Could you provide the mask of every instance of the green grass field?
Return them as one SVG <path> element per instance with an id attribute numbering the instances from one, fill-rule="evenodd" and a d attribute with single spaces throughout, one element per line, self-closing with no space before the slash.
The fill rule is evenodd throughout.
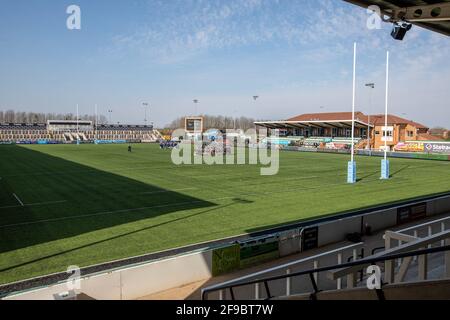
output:
<path id="1" fill-rule="evenodd" d="M 126 145 L 56 145 L 52 146 L 0 146 L 0 284 L 65 270 L 70 265 L 85 266 L 210 240 L 246 233 L 311 218 L 450 190 L 450 162 L 401 159 L 391 159 L 392 180 L 379 181 L 380 158 L 357 157 L 359 182 L 354 185 L 346 184 L 347 155 L 286 152 L 281 153 L 279 174 L 274 176 L 260 176 L 260 167 L 252 165 L 198 166 L 174 166 L 170 160 L 170 151 L 159 150 L 158 145 L 134 145 L 132 153 L 128 153 Z"/>

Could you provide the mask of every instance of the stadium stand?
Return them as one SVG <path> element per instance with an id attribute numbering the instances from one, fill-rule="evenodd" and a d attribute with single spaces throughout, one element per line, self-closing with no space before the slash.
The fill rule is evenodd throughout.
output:
<path id="1" fill-rule="evenodd" d="M 155 142 L 162 138 L 161 134 L 151 126 L 127 125 L 96 125 L 89 121 L 50 120 L 45 124 L 18 124 L 8 123 L 0 124 L 0 143 L 21 143 L 25 144 L 42 143 L 72 143 L 75 141 L 85 142 L 104 141 L 148 142 Z"/>
<path id="2" fill-rule="evenodd" d="M 47 129 L 45 124 L 0 124 L 0 141 L 36 141 L 40 139 L 51 139 L 51 135 Z"/>

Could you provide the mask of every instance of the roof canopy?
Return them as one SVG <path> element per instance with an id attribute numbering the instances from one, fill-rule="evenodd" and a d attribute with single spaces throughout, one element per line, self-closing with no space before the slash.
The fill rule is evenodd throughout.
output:
<path id="1" fill-rule="evenodd" d="M 391 17 L 394 21 L 403 20 L 410 22 L 416 25 L 448 36 L 450 35 L 450 0 L 344 0 L 344 1 L 366 8 L 372 5 L 377 5 L 387 15 Z M 434 15 L 432 12 L 434 9 Z"/>
<path id="2" fill-rule="evenodd" d="M 271 129 L 292 128 L 352 128 L 352 112 L 336 112 L 334 113 L 317 113 L 303 114 L 286 120 L 276 121 L 265 121 L 255 122 L 255 125 L 266 127 Z M 367 128 L 368 126 L 373 127 L 377 125 L 384 125 L 385 121 L 385 115 L 366 115 L 361 112 L 355 112 L 355 127 L 360 128 Z M 388 115 L 388 125 L 395 125 L 408 124 L 420 129 L 428 129 L 426 126 L 394 115 Z"/>
<path id="3" fill-rule="evenodd" d="M 296 129 L 305 128 L 346 128 L 351 129 L 352 125 L 352 119 L 344 121 L 335 120 L 325 121 L 269 121 L 255 122 L 255 126 L 256 125 L 264 127 L 271 129 L 279 129 L 292 128 Z M 355 127 L 360 128 L 367 128 L 369 125 L 361 121 L 355 121 Z M 370 125 L 372 127 L 374 125 Z"/>

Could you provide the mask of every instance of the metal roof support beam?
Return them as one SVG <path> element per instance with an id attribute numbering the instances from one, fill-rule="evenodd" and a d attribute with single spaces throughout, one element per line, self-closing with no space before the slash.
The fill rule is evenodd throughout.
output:
<path id="1" fill-rule="evenodd" d="M 395 21 L 422 22 L 431 22 L 446 21 L 450 21 L 450 2 L 443 2 L 430 5 L 415 6 L 405 7 L 397 9 L 392 9 L 392 20 Z"/>
<path id="2" fill-rule="evenodd" d="M 352 126 L 351 124 L 342 123 L 342 128 L 346 129 L 350 128 L 351 130 Z"/>
<path id="3" fill-rule="evenodd" d="M 308 126 L 313 128 L 324 129 L 327 127 L 321 126 L 319 124 L 315 123 L 308 123 Z"/>
<path id="4" fill-rule="evenodd" d="M 260 123 L 256 125 L 258 128 L 258 129 L 263 128 L 271 129 L 275 129 L 275 127 L 269 124 L 264 124 Z"/>
<path id="5" fill-rule="evenodd" d="M 285 125 L 290 128 L 299 129 L 303 129 L 308 128 L 304 126 L 291 123 L 286 123 Z"/>
<path id="6" fill-rule="evenodd" d="M 338 129 L 343 127 L 340 126 L 337 126 L 330 123 L 324 123 L 326 126 Z"/>
<path id="7" fill-rule="evenodd" d="M 374 5 L 379 6 L 381 11 L 380 13 L 381 17 L 384 22 L 409 22 L 416 25 L 445 35 L 450 36 L 450 14 L 448 10 L 449 3 L 442 0 L 434 4 L 426 4 L 428 2 L 436 2 L 436 0 L 432 1 L 431 0 L 421 1 L 409 1 L 408 3 L 425 4 L 425 5 L 410 5 L 405 7 L 405 0 L 343 0 L 345 1 L 364 8 Z"/>

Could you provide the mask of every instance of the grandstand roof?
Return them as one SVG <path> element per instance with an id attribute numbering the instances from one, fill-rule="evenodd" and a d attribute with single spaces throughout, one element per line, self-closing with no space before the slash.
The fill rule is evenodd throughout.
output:
<path id="1" fill-rule="evenodd" d="M 0 123 L 0 129 L 36 129 L 42 130 L 47 128 L 47 124 L 43 123 Z M 153 130 L 153 126 L 145 125 L 124 125 L 113 124 L 109 125 L 98 125 L 97 128 L 104 130 Z M 57 124 L 76 124 L 76 120 L 75 122 L 60 122 Z M 85 121 L 84 123 L 80 122 L 80 126 L 81 125 L 89 123 Z M 53 122 L 50 124 L 54 124 Z"/>
<path id="2" fill-rule="evenodd" d="M 450 3 L 450 0 L 343 0 L 345 1 L 359 6 L 365 8 L 367 8 L 372 5 L 376 5 L 380 7 L 380 9 L 384 11 L 389 10 L 394 10 L 402 8 L 409 8 L 415 6 L 431 5 L 432 4 L 448 2 Z M 434 21 L 426 20 L 428 21 L 422 21 L 421 22 L 419 18 L 417 21 L 409 21 L 416 25 L 448 36 L 450 35 L 450 21 L 443 19 L 434 19 Z"/>
<path id="3" fill-rule="evenodd" d="M 317 113 L 303 114 L 289 119 L 286 121 L 341 121 L 350 120 L 351 122 L 352 116 L 352 112 L 338 112 L 334 113 Z M 355 112 L 355 120 L 360 121 L 367 123 L 369 118 L 361 112 Z"/>
<path id="4" fill-rule="evenodd" d="M 46 129 L 46 124 L 38 123 L 33 124 L 21 123 L 0 123 L 0 129 L 20 129 L 41 130 Z"/>
<path id="5" fill-rule="evenodd" d="M 121 125 L 114 124 L 112 125 L 98 125 L 97 128 L 99 130 L 134 130 L 143 131 L 148 130 L 152 131 L 153 130 L 153 126 L 145 125 Z"/>
<path id="6" fill-rule="evenodd" d="M 92 121 L 86 120 L 48 120 L 47 123 L 49 125 L 92 125 L 93 123 Z"/>
<path id="7" fill-rule="evenodd" d="M 352 121 L 352 112 L 335 112 L 333 113 L 309 113 L 296 116 L 287 120 L 279 121 L 269 121 L 255 122 L 256 125 L 264 126 L 272 129 L 288 127 L 296 128 L 315 127 L 336 127 L 340 128 L 351 127 Z M 367 116 L 363 113 L 358 111 L 359 112 L 355 112 L 355 127 L 362 127 L 366 128 L 369 124 L 372 126 L 377 126 L 384 125 L 385 121 L 385 116 L 380 114 Z M 394 125 L 409 124 L 419 129 L 427 129 L 429 128 L 419 123 L 389 114 L 388 117 L 388 125 Z"/>
<path id="8" fill-rule="evenodd" d="M 285 127 L 296 128 L 306 128 L 310 127 L 323 128 L 351 128 L 352 124 L 352 112 L 345 112 L 341 113 L 328 113 L 306 114 L 291 118 L 284 121 L 268 121 L 256 122 L 254 124 L 272 129 L 287 128 Z M 358 113 L 358 117 L 355 117 L 355 127 L 365 128 L 369 125 L 367 122 L 367 116 L 361 117 L 362 113 Z"/>

